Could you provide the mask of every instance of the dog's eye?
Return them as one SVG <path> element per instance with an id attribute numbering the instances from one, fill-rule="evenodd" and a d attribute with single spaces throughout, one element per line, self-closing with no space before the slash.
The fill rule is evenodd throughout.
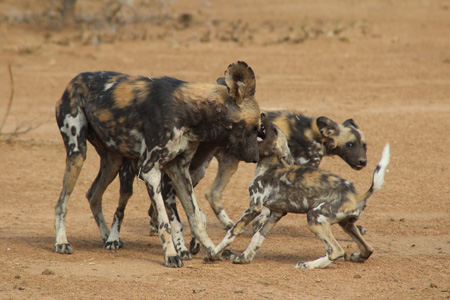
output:
<path id="1" fill-rule="evenodd" d="M 365 142 L 363 145 L 363 149 L 366 150 L 367 150 L 367 144 Z"/>
<path id="2" fill-rule="evenodd" d="M 346 145 L 346 147 L 350 148 L 353 147 L 353 143 L 349 142 L 347 142 Z"/>
<path id="3" fill-rule="evenodd" d="M 274 128 L 274 132 L 277 137 L 278 133 L 278 132 L 276 128 Z"/>
<path id="4" fill-rule="evenodd" d="M 259 130 L 258 126 L 255 125 L 253 128 L 254 133 L 255 132 Z"/>

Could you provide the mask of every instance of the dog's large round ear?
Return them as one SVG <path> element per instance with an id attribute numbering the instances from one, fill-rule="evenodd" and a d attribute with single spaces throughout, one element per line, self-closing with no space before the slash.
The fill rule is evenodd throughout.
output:
<path id="1" fill-rule="evenodd" d="M 225 79 L 225 77 L 220 77 L 216 80 L 217 84 L 225 86 L 227 86 Z"/>
<path id="2" fill-rule="evenodd" d="M 225 72 L 225 82 L 228 88 L 229 95 L 235 103 L 239 105 L 246 99 L 253 97 L 255 93 L 255 76 L 252 69 L 244 62 L 239 61 L 236 63 L 230 64 L 228 68 Z"/>
<path id="3" fill-rule="evenodd" d="M 346 127 L 352 126 L 357 129 L 359 128 L 356 123 L 355 123 L 353 119 L 346 119 L 348 120 L 344 121 L 342 125 L 345 127 Z"/>
<path id="4" fill-rule="evenodd" d="M 322 116 L 318 118 L 317 117 L 316 123 L 320 132 L 323 137 L 327 138 L 331 138 L 336 136 L 339 135 L 340 130 L 339 128 L 339 124 L 326 117 Z"/>

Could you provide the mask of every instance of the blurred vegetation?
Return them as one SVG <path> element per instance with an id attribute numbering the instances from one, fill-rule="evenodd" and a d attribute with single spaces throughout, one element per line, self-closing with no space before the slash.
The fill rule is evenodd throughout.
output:
<path id="1" fill-rule="evenodd" d="M 17 10 L 6 15 L 0 15 L 0 22 L 5 22 L 9 24 L 27 24 L 31 26 L 37 26 L 43 31 L 47 41 L 61 45 L 69 45 L 73 43 L 79 43 L 87 45 L 95 45 L 103 43 L 113 43 L 120 40 L 166 40 L 177 46 L 198 42 L 205 43 L 215 41 L 230 42 L 240 44 L 251 43 L 261 45 L 284 44 L 295 44 L 319 38 L 330 38 L 345 42 L 350 42 L 352 38 L 370 35 L 370 26 L 365 20 L 358 20 L 347 22 L 336 20 L 300 20 L 297 24 L 277 23 L 266 20 L 262 20 L 257 23 L 244 20 L 226 20 L 218 18 L 211 13 L 211 7 L 215 4 L 202 0 L 198 0 L 198 4 L 188 11 L 179 12 L 173 9 L 175 0 L 47 0 L 40 0 L 41 5 L 32 7 L 23 11 Z"/>

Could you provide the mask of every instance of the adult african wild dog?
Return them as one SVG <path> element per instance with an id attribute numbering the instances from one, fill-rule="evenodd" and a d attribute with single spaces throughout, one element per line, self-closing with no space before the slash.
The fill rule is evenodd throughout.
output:
<path id="1" fill-rule="evenodd" d="M 213 260 L 218 259 L 223 250 L 232 243 L 236 236 L 242 232 L 244 227 L 250 223 L 260 212 L 263 205 L 270 210 L 270 216 L 253 236 L 249 246 L 244 253 L 234 258 L 233 263 L 250 263 L 270 231 L 280 219 L 288 213 L 306 213 L 309 228 L 324 244 L 327 250 L 325 256 L 309 262 L 298 262 L 296 268 L 304 269 L 325 268 L 334 261 L 344 256 L 345 252 L 333 236 L 331 232 L 331 225 L 337 223 L 350 235 L 360 248 L 360 253 L 350 255 L 350 261 L 361 262 L 369 258 L 374 249 L 364 239 L 355 225 L 355 223 L 363 213 L 367 202 L 374 192 L 380 189 L 384 182 L 384 175 L 390 159 L 389 143 L 383 150 L 382 157 L 373 174 L 372 185 L 365 193 L 357 193 L 352 183 L 333 174 L 321 169 L 296 165 L 287 165 L 282 157 L 286 156 L 285 152 L 279 150 L 265 153 L 260 150 L 260 160 L 257 166 L 254 179 L 249 187 L 250 199 L 250 205 L 233 227 L 228 231 L 224 238 L 214 250 L 208 253 L 206 260 Z M 283 135 L 279 134 L 279 139 L 284 139 Z M 228 251 L 227 255 L 235 256 Z"/>
<path id="2" fill-rule="evenodd" d="M 339 124 L 328 118 L 323 116 L 317 118 L 307 116 L 301 113 L 292 111 L 264 111 L 268 118 L 283 131 L 287 138 L 290 150 L 297 164 L 305 166 L 318 168 L 323 156 L 329 156 L 336 155 L 340 157 L 350 166 L 356 170 L 361 170 L 367 164 L 366 153 L 367 148 L 364 135 L 353 119 L 349 119 Z M 239 162 L 232 154 L 223 149 L 218 149 L 214 155 L 218 161 L 218 169 L 216 177 L 212 185 L 208 190 L 205 195 L 217 217 L 223 226 L 227 229 L 231 228 L 234 224 L 225 211 L 222 204 L 222 193 L 232 176 L 237 170 Z M 255 221 L 255 227 L 258 227 L 268 216 L 268 210 L 264 210 L 261 214 Z"/>
<path id="3" fill-rule="evenodd" d="M 162 194 L 163 173 L 167 174 L 186 212 L 193 234 L 207 250 L 213 249 L 214 245 L 206 233 L 201 211 L 197 204 L 188 168 L 200 142 L 224 147 L 238 158 L 247 162 L 257 162 L 259 158 L 257 142 L 260 126 L 260 110 L 255 98 L 255 77 L 251 68 L 244 62 L 238 62 L 229 66 L 225 72 L 226 86 L 206 83 L 191 83 L 168 77 L 152 78 L 109 72 L 81 73 L 70 82 L 56 105 L 56 119 L 63 138 L 67 156 L 62 190 L 56 206 L 55 226 L 56 232 L 55 253 L 72 253 L 73 249 L 66 237 L 65 222 L 68 200 L 73 190 L 86 156 L 87 140 L 94 146 L 100 157 L 100 171 L 86 195 L 106 249 L 117 249 L 122 246 L 119 234 L 126 204 L 132 193 L 132 184 L 136 175 L 145 181 L 152 203 L 157 210 L 158 234 L 163 246 L 165 264 L 170 267 L 181 267 L 183 262 L 171 238 L 171 229 Z M 120 195 L 111 230 L 107 227 L 102 211 L 102 194 L 118 173 L 120 180 Z M 203 147 L 204 156 L 209 157 L 208 148 Z"/>

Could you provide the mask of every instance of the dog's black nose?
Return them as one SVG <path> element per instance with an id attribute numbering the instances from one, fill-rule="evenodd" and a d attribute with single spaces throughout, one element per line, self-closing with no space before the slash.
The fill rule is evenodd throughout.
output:
<path id="1" fill-rule="evenodd" d="M 365 165 L 366 167 L 367 161 L 368 160 L 360 160 L 359 163 L 359 165 L 364 167 Z"/>

